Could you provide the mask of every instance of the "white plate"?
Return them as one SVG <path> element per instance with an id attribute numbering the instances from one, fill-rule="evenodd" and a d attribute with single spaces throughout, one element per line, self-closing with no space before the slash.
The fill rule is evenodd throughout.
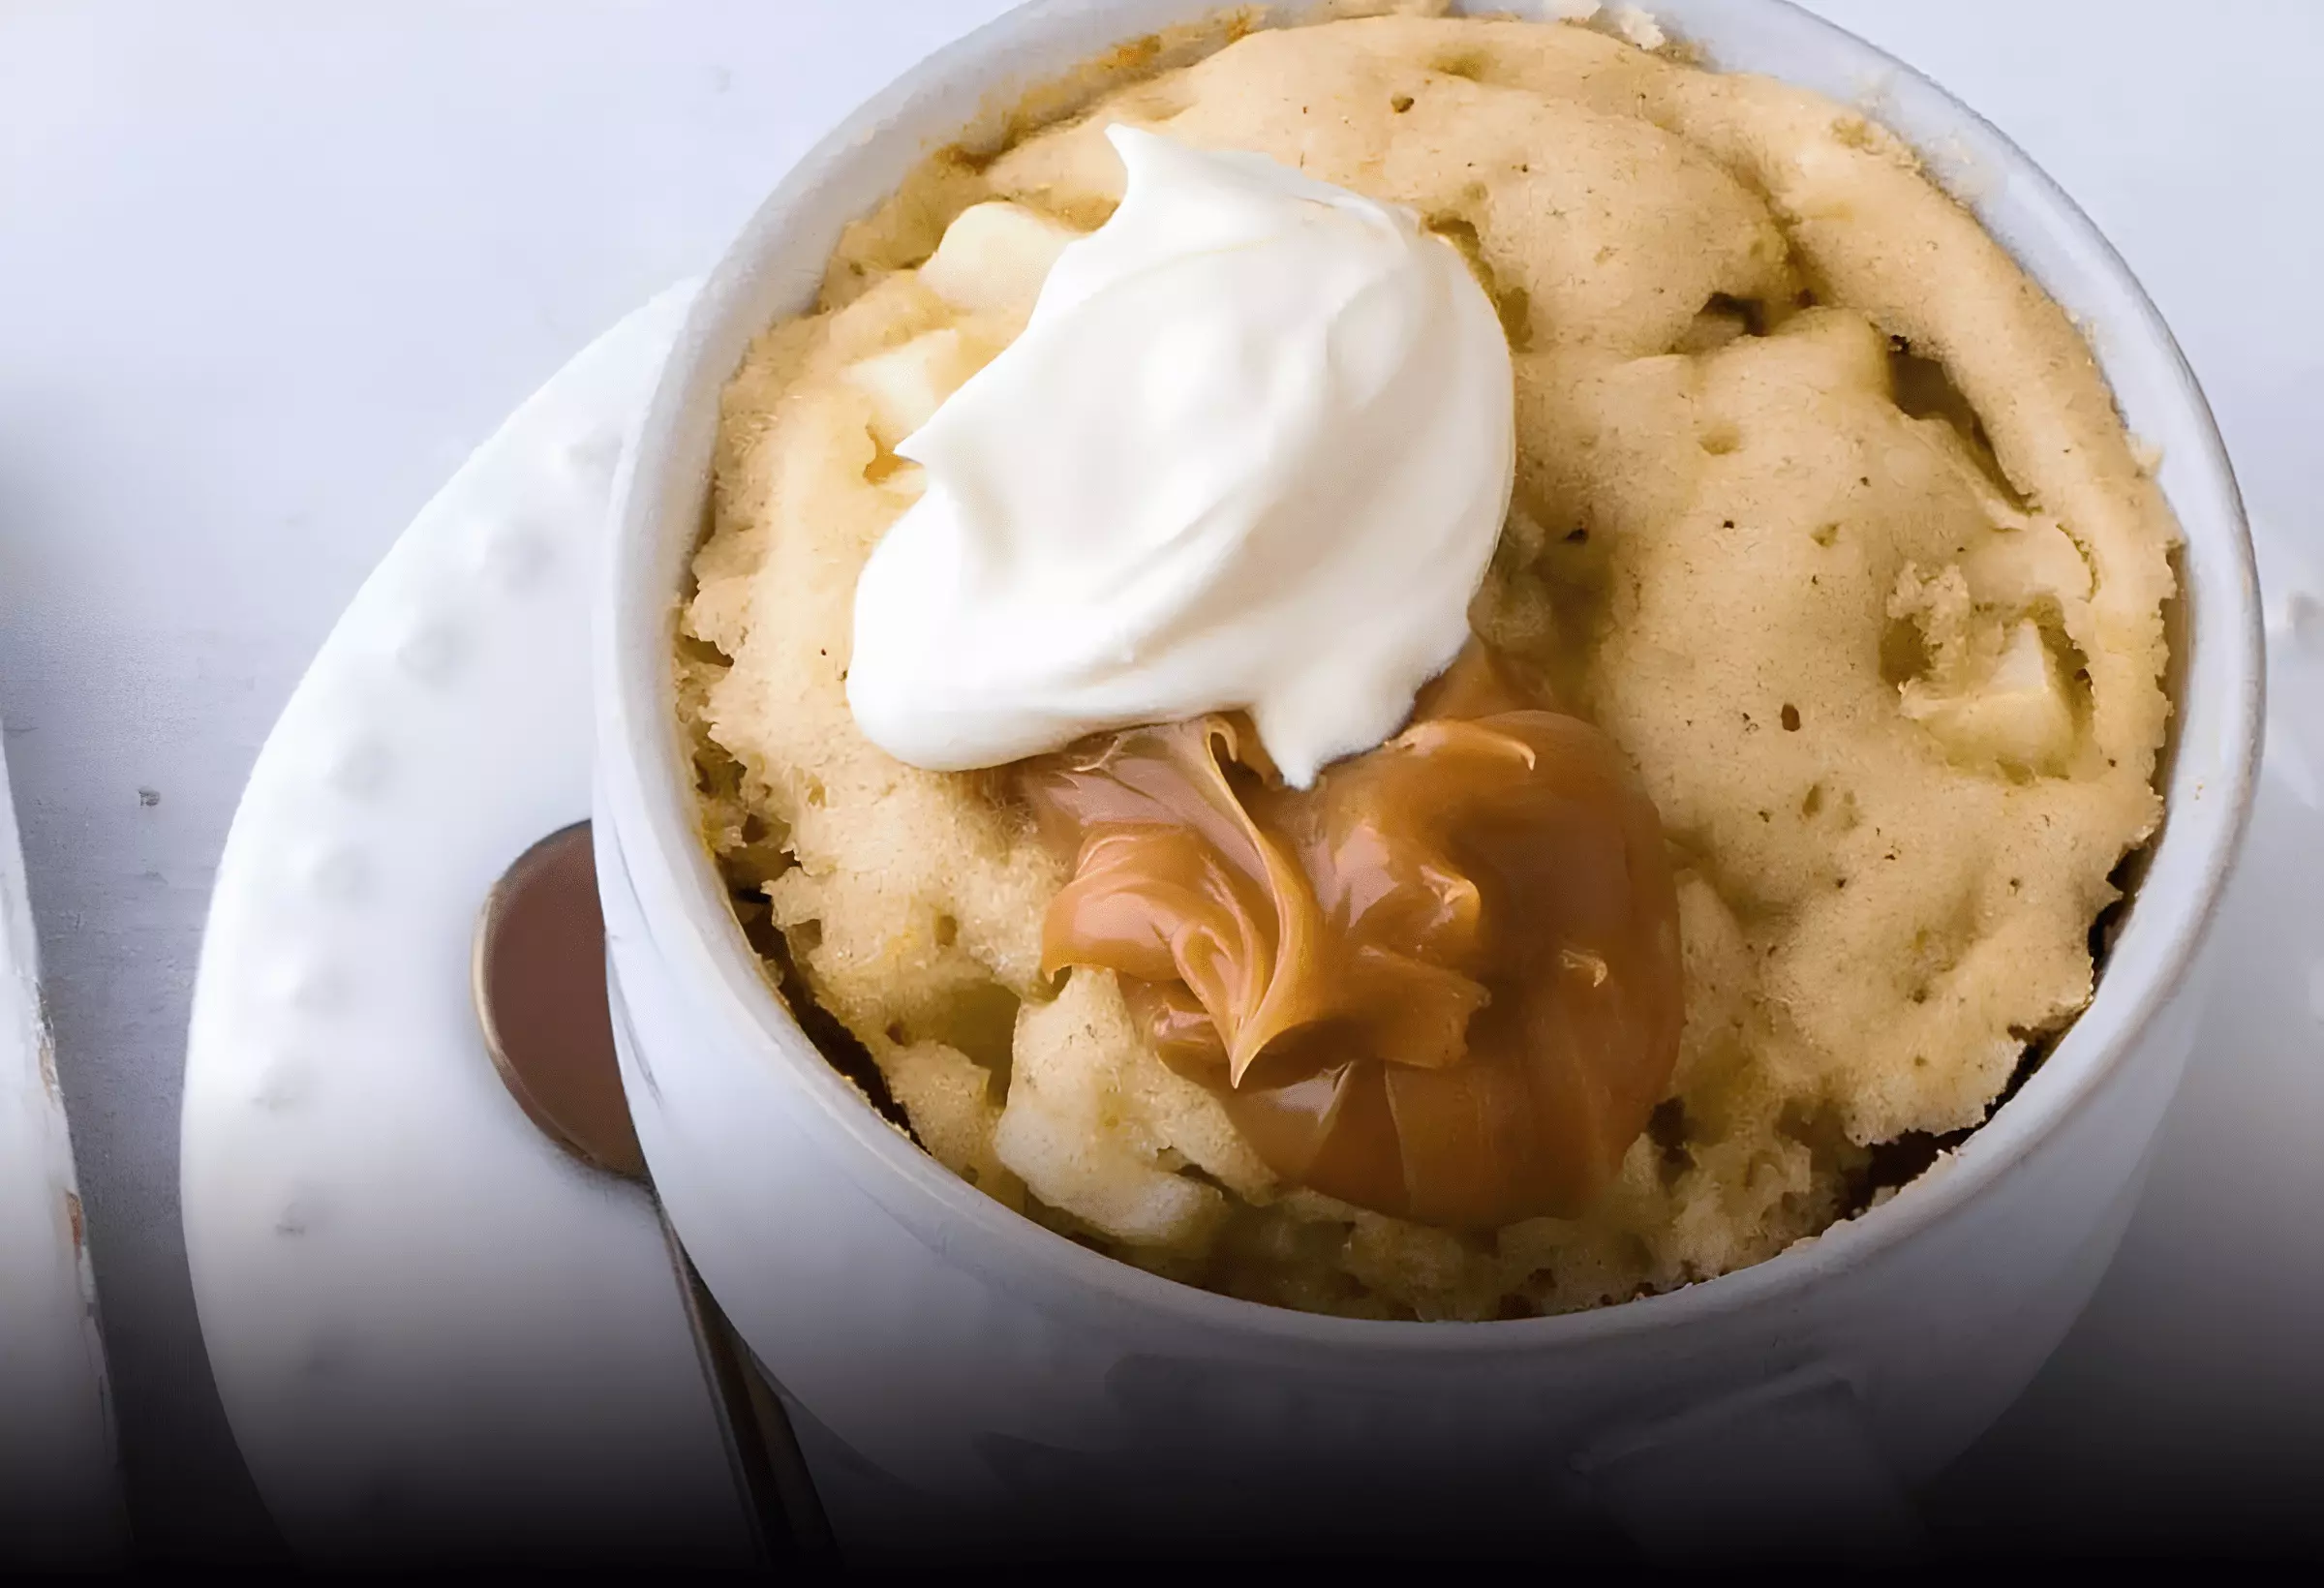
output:
<path id="1" fill-rule="evenodd" d="M 625 433 L 691 292 L 667 291 L 593 345 L 524 405 L 431 502 L 358 594 L 293 695 L 258 760 L 222 857 L 196 987 L 183 1104 L 182 1194 L 187 1252 L 205 1342 L 234 1434 L 272 1512 L 302 1559 L 368 1562 L 492 1544 L 526 1557 L 631 1550 L 732 1565 L 749 1548 L 726 1456 L 657 1218 L 643 1191 L 578 1165 L 535 1130 L 496 1079 L 470 1005 L 469 955 L 477 909 L 499 871 L 542 835 L 587 815 L 591 747 L 586 606 L 607 491 Z"/>
<path id="2" fill-rule="evenodd" d="M 80 1204 L 52 1054 L 41 1014 L 36 945 L 4 755 L 0 753 L 0 1571 L 11 1567 L 117 1562 L 126 1542 L 112 1429 Z"/>

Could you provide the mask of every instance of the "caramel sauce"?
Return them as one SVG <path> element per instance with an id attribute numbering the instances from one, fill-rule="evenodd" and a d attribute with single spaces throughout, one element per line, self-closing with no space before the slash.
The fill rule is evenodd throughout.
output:
<path id="1" fill-rule="evenodd" d="M 1328 767 L 1308 791 L 1283 785 L 1246 718 L 1230 714 L 1110 734 L 1022 765 L 1019 777 L 1048 840 L 1075 868 L 1044 921 L 1044 964 L 1113 969 L 1165 1062 L 1216 1092 L 1248 1144 L 1283 1179 L 1385 1213 L 1443 1226 L 1489 1228 L 1529 1216 L 1577 1214 L 1606 1186 L 1670 1080 L 1684 1010 L 1675 894 L 1657 812 L 1614 744 L 1590 724 L 1536 704 L 1475 644 L 1418 700 L 1412 724 L 1382 747 Z"/>

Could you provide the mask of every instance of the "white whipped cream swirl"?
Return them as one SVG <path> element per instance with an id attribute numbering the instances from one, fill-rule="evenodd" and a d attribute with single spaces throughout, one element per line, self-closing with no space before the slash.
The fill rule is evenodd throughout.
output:
<path id="1" fill-rule="evenodd" d="M 1466 612 L 1500 534 L 1514 477 L 1514 397 L 1509 347 L 1493 305 L 1457 252 L 1405 211 L 1311 179 L 1254 153 L 1199 151 L 1118 125 L 1108 132 L 1127 169 L 1126 196 L 1110 221 L 1058 255 L 1023 333 L 895 449 L 927 469 L 926 491 L 874 548 L 857 586 L 847 699 L 864 734 L 901 761 L 938 771 L 989 767 L 1056 748 L 1094 731 L 1244 708 L 1287 780 L 1305 787 L 1328 761 L 1377 746 L 1403 725 L 1418 688 L 1449 663 L 1469 638 Z"/>

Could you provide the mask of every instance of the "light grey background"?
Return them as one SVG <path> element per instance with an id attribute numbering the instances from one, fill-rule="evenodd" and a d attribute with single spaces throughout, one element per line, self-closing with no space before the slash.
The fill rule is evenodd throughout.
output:
<path id="1" fill-rule="evenodd" d="M 147 1551 L 183 1559 L 264 1550 L 270 1535 L 210 1388 L 178 1237 L 176 1104 L 189 992 L 211 872 L 244 775 L 279 707 L 348 596 L 414 511 L 505 412 L 622 312 L 706 263 L 786 165 L 844 111 L 929 49 L 1003 8 L 996 0 L 0 0 L 0 698 L 108 1338 L 135 1522 Z M 2324 1479 L 2324 1245 L 2311 1227 L 2324 1199 L 2324 1020 L 2284 926 L 2324 895 L 2314 866 L 2249 878 L 2225 931 L 2229 1006 L 2172 1122 L 2145 1206 L 2098 1303 L 2017 1411 L 1931 1497 L 1939 1525 L 1967 1542 L 2038 1517 L 2056 1539 L 2133 1543 L 2236 1519 L 2277 1524 Z M 2094 214 L 2173 323 L 2217 409 L 2255 517 L 2308 543 L 2324 476 L 2324 329 L 2311 299 L 2324 271 L 2316 172 L 2324 167 L 2324 6 L 2304 1 L 1816 0 L 1815 8 L 1918 66 L 2006 130 Z M 2303 814 L 2277 790 L 2261 810 L 2262 839 L 2281 847 Z"/>

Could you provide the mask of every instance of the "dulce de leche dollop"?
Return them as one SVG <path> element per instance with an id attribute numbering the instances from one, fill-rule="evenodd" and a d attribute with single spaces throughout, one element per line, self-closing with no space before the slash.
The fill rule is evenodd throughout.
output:
<path id="1" fill-rule="evenodd" d="M 1169 1066 L 1213 1089 L 1251 1146 L 1284 1179 L 1381 1212 L 1446 1226 L 1479 1227 L 1581 1211 L 1608 1182 L 1670 1080 L 1684 1013 L 1675 894 L 1656 810 L 1610 739 L 1580 719 L 1537 706 L 1475 644 L 1420 696 L 1411 725 L 1380 748 L 1330 766 L 1309 790 L 1284 786 L 1244 718 L 1222 715 L 1114 733 L 1023 765 L 1022 782 L 1048 838 L 1075 866 L 1043 924 L 1046 964 L 1112 968 Z"/>

